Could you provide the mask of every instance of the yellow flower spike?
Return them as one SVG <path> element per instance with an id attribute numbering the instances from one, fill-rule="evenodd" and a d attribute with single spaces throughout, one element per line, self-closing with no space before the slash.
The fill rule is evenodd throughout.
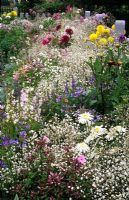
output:
<path id="1" fill-rule="evenodd" d="M 103 38 L 101 38 L 98 42 L 99 45 L 104 46 L 108 44 L 108 43 L 107 39 Z"/>
<path id="2" fill-rule="evenodd" d="M 126 34 L 126 30 L 124 30 L 124 36 Z"/>
<path id="3" fill-rule="evenodd" d="M 110 37 L 112 36 L 108 37 L 108 42 L 110 43 L 114 43 L 115 40 L 114 37 Z"/>
<path id="4" fill-rule="evenodd" d="M 104 33 L 105 28 L 104 27 L 103 25 L 98 25 L 96 29 L 98 32 L 103 33 Z"/>
<path id="5" fill-rule="evenodd" d="M 17 12 L 16 11 L 12 11 L 11 14 L 11 16 L 16 17 L 17 17 Z"/>
<path id="6" fill-rule="evenodd" d="M 111 30 L 115 30 L 116 28 L 114 23 L 111 28 L 113 29 Z"/>
<path id="7" fill-rule="evenodd" d="M 98 37 L 97 34 L 93 33 L 91 35 L 90 33 L 89 39 L 90 41 L 95 42 Z"/>

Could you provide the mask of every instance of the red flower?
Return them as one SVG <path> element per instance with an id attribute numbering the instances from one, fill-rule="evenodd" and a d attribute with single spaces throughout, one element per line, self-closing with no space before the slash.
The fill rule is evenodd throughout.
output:
<path id="1" fill-rule="evenodd" d="M 73 30 L 70 28 L 66 28 L 65 32 L 71 36 L 73 34 Z"/>
<path id="2" fill-rule="evenodd" d="M 61 44 L 65 44 L 69 42 L 70 38 L 68 34 L 67 36 L 66 34 L 62 36 L 60 42 Z"/>
<path id="3" fill-rule="evenodd" d="M 42 40 L 42 44 L 45 45 L 47 45 L 51 42 L 52 38 L 53 37 L 48 36 Z"/>
<path id="4" fill-rule="evenodd" d="M 57 31 L 61 29 L 61 24 L 60 24 L 56 26 L 55 30 Z"/>

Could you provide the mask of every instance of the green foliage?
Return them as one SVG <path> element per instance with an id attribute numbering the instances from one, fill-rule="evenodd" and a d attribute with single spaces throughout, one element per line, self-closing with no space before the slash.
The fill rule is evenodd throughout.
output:
<path id="1" fill-rule="evenodd" d="M 103 113 L 103 114 L 110 111 L 116 107 L 118 105 L 123 102 L 123 97 L 125 94 L 129 94 L 129 80 L 128 76 L 129 70 L 127 66 L 129 65 L 129 59 L 125 54 L 124 49 L 123 51 L 123 46 L 120 46 L 115 49 L 115 51 L 111 48 L 109 48 L 106 54 L 107 55 L 101 55 L 97 56 L 95 60 L 91 58 L 89 62 L 87 62 L 91 69 L 93 73 L 94 78 L 94 82 L 93 86 L 91 86 L 89 93 L 89 98 L 87 102 L 89 102 L 89 106 L 94 107 L 92 108 L 97 108 L 98 111 Z M 93 99 L 93 101 L 89 100 Z"/>
<path id="2" fill-rule="evenodd" d="M 47 12 L 54 13 L 60 11 L 64 10 L 62 11 L 64 11 L 65 7 L 63 2 L 59 0 L 51 2 L 47 1 L 43 1 L 41 4 L 37 4 L 36 2 L 36 7 L 37 9 L 41 9 L 44 11 L 42 12 Z"/>
<path id="3" fill-rule="evenodd" d="M 27 35 L 22 28 L 18 27 L 16 27 L 10 30 L 6 30 L 0 29 L 0 53 L 2 56 L 0 58 L 0 62 L 7 62 L 10 56 L 14 56 L 17 55 L 22 48 L 24 45 L 25 47 L 25 39 Z"/>

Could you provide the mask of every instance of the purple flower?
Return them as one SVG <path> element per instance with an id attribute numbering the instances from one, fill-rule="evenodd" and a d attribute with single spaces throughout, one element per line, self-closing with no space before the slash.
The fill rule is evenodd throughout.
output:
<path id="1" fill-rule="evenodd" d="M 5 136 L 3 136 L 2 139 L 2 146 L 8 146 L 10 144 L 10 140 L 9 137 Z"/>
<path id="2" fill-rule="evenodd" d="M 10 145 L 15 145 L 19 144 L 18 140 L 10 139 L 9 142 Z"/>
<path id="3" fill-rule="evenodd" d="M 61 101 L 63 97 L 61 95 L 56 98 L 56 102 L 59 103 Z"/>
<path id="4" fill-rule="evenodd" d="M 25 136 L 26 138 L 26 131 L 21 131 L 19 134 L 20 136 L 24 138 Z"/>
<path id="5" fill-rule="evenodd" d="M 8 136 L 3 136 L 2 139 L 2 146 L 15 145 L 17 145 L 19 143 L 18 140 L 11 139 L 10 140 Z"/>
<path id="6" fill-rule="evenodd" d="M 122 43 L 126 40 L 126 37 L 122 34 L 121 34 L 118 39 L 119 42 Z"/>
<path id="7" fill-rule="evenodd" d="M 76 85 L 76 83 L 73 77 L 72 79 L 72 83 L 71 86 L 72 84 L 72 89 L 75 89 Z"/>
<path id="8" fill-rule="evenodd" d="M 7 167 L 3 160 L 0 160 L 0 168 L 6 168 Z"/>

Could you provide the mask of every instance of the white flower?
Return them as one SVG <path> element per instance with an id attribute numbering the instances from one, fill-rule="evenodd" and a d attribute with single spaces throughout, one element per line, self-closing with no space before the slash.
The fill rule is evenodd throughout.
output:
<path id="1" fill-rule="evenodd" d="M 113 138 L 120 134 L 124 134 L 126 131 L 126 129 L 124 127 L 120 126 L 116 126 L 111 128 L 110 129 L 106 136 L 106 139 L 109 140 L 109 141 L 115 139 Z"/>
<path id="2" fill-rule="evenodd" d="M 4 17 L 10 19 L 12 17 L 10 16 L 6 16 Z"/>
<path id="3" fill-rule="evenodd" d="M 84 142 L 80 143 L 78 143 L 75 148 L 76 151 L 80 153 L 84 153 L 90 151 L 90 147 Z"/>
<path id="4" fill-rule="evenodd" d="M 86 124 L 90 125 L 92 120 L 93 120 L 93 114 L 92 116 L 89 112 L 85 112 L 85 113 L 79 115 L 78 119 L 79 123 L 84 124 L 88 123 Z"/>
<path id="5" fill-rule="evenodd" d="M 39 25 L 39 29 L 42 30 L 44 28 L 43 25 Z"/>
<path id="6" fill-rule="evenodd" d="M 91 131 L 91 135 L 92 134 L 96 136 L 99 136 L 105 134 L 107 130 L 106 129 L 101 126 L 103 125 L 99 126 L 92 127 Z"/>
<path id="7" fill-rule="evenodd" d="M 126 129 L 124 127 L 120 126 L 115 126 L 114 128 L 117 132 L 121 133 L 125 133 L 126 131 Z"/>

